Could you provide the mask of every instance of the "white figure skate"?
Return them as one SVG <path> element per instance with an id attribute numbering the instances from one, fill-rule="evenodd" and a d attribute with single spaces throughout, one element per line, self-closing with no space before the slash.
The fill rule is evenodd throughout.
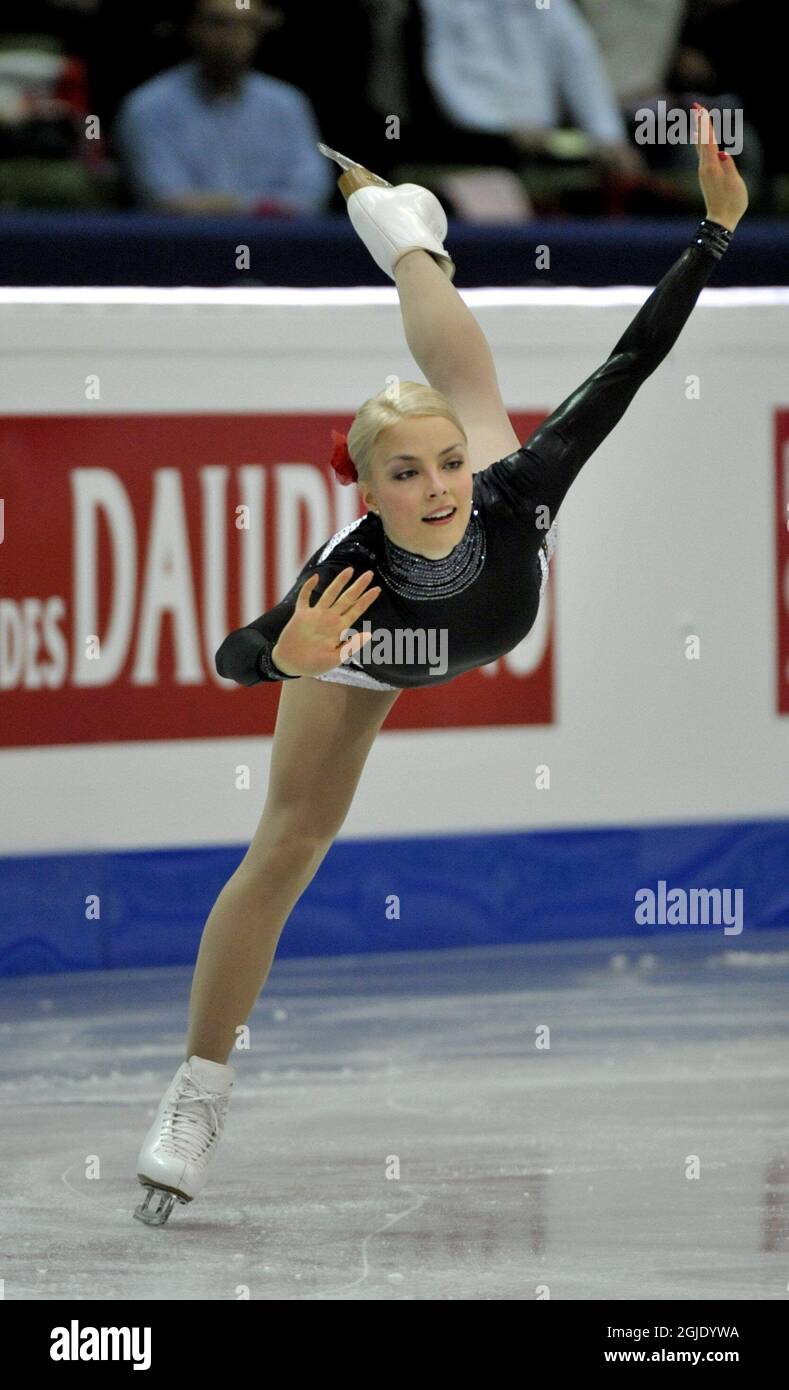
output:
<path id="1" fill-rule="evenodd" d="M 456 266 L 442 244 L 447 232 L 447 217 L 439 201 L 431 191 L 417 184 L 407 183 L 394 186 L 343 155 L 319 142 L 318 147 L 323 154 L 335 160 L 345 171 L 338 180 L 338 186 L 346 200 L 350 220 L 378 266 L 394 281 L 394 267 L 405 252 L 417 248 L 426 249 L 452 281 Z"/>
<path id="2" fill-rule="evenodd" d="M 180 1066 L 161 1101 L 154 1121 L 142 1145 L 137 1162 L 137 1178 L 148 1190 L 143 1203 L 134 1210 L 134 1217 L 149 1225 L 162 1225 L 167 1221 L 176 1199 L 183 1205 L 197 1196 L 206 1181 L 209 1166 L 223 1131 L 235 1074 L 233 1067 L 193 1055 Z M 158 1206 L 152 1208 L 150 1203 L 156 1193 L 159 1197 Z"/>

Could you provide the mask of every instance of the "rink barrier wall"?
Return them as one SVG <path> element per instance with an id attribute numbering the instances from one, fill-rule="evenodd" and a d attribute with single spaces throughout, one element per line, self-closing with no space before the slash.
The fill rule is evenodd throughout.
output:
<path id="1" fill-rule="evenodd" d="M 263 808 L 278 689 L 232 687 L 212 670 L 213 640 L 241 619 L 239 592 L 255 614 L 283 593 L 308 553 L 348 516 L 349 496 L 328 470 L 329 426 L 346 427 L 359 403 L 393 376 L 420 376 L 403 345 L 396 290 L 138 291 L 0 292 L 0 498 L 6 499 L 0 600 L 35 637 L 37 605 L 48 602 L 68 641 L 29 647 L 0 687 L 0 969 L 7 973 L 190 962 L 212 901 L 245 852 Z M 634 940 L 683 927 L 635 925 L 633 894 L 658 885 L 743 893 L 745 929 L 727 938 L 735 948 L 752 928 L 786 926 L 789 855 L 789 290 L 706 289 L 677 344 L 575 482 L 558 518 L 558 545 L 538 623 L 519 649 L 443 688 L 404 693 L 377 739 L 340 836 L 287 924 L 279 950 L 294 955 L 627 934 Z M 466 291 L 494 350 L 504 399 L 521 438 L 601 363 L 649 291 L 626 286 L 613 290 Z M 92 684 L 69 625 L 99 595 L 98 632 L 112 603 L 128 640 L 111 680 Z M 97 480 L 115 502 L 118 554 L 138 551 L 137 575 L 119 599 L 89 542 Z M 266 499 L 265 527 L 241 563 L 218 541 L 224 484 Z M 194 603 L 182 609 L 178 661 L 173 650 L 162 542 L 177 533 Z M 47 656 L 62 661 L 55 680 L 34 682 Z M 84 381 L 98 372 L 101 397 L 88 405 Z M 702 659 L 686 660 L 685 645 L 700 635 Z"/>
<path id="2" fill-rule="evenodd" d="M 789 928 L 788 820 L 745 823 L 670 825 L 506 834 L 336 841 L 286 923 L 277 951 L 278 958 L 461 947 L 616 937 L 648 952 L 650 939 L 707 932 L 712 948 L 749 949 L 754 929 Z M 201 848 L 12 858 L 2 862 L 4 919 L 0 934 L 0 976 L 193 964 L 203 923 L 219 891 L 242 859 L 246 847 Z M 697 886 L 741 891 L 741 917 L 733 895 L 698 911 L 699 922 L 672 921 L 659 907 L 661 879 L 666 897 L 678 888 L 690 895 Z M 635 922 L 643 888 L 656 895 L 655 923 Z M 86 919 L 85 885 L 100 902 L 100 918 Z"/>

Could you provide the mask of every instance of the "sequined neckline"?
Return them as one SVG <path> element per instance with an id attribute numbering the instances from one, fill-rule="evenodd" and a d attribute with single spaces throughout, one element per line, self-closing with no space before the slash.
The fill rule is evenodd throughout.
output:
<path id="1" fill-rule="evenodd" d="M 386 562 L 386 580 L 393 591 L 404 597 L 415 600 L 435 600 L 454 596 L 464 591 L 479 575 L 485 560 L 485 535 L 478 507 L 474 504 L 464 536 L 446 557 L 431 559 L 406 550 L 394 543 L 382 528 Z"/>

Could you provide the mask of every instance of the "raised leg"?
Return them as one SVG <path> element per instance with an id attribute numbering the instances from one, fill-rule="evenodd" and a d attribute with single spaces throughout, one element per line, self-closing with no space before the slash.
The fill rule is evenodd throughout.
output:
<path id="1" fill-rule="evenodd" d="M 494 360 L 483 330 L 455 287 L 427 251 L 417 249 L 405 253 L 396 263 L 394 271 L 407 343 L 414 358 L 430 385 L 444 394 L 456 410 L 467 434 L 472 471 L 477 471 L 519 448 L 521 443 L 513 428 L 501 397 Z"/>

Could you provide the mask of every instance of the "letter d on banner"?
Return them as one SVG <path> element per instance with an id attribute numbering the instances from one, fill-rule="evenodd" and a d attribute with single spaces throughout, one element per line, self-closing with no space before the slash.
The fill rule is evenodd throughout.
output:
<path id="1" fill-rule="evenodd" d="M 71 472 L 73 507 L 73 570 L 74 578 L 72 648 L 72 683 L 77 686 L 106 685 L 117 677 L 126 659 L 133 623 L 137 573 L 135 520 L 132 507 L 122 483 L 110 470 L 101 468 L 85 469 L 77 468 Z M 98 633 L 98 521 L 101 508 L 108 527 L 111 557 L 110 606 L 106 633 Z M 87 660 L 84 637 L 97 633 L 102 640 L 100 660 Z"/>

